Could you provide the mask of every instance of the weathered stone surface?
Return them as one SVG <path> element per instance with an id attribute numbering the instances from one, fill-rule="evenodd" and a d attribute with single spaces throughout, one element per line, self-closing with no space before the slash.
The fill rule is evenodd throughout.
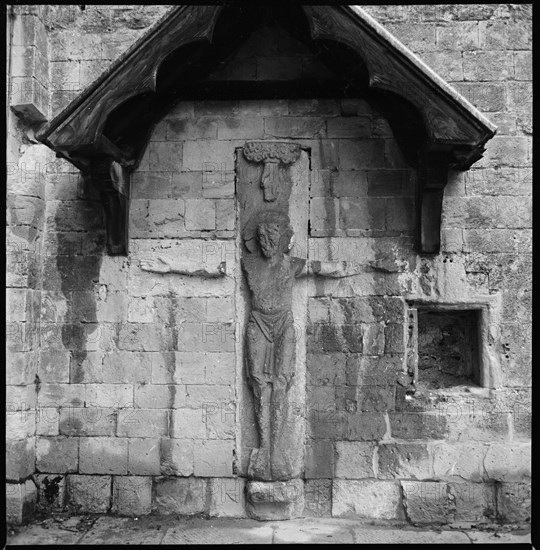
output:
<path id="1" fill-rule="evenodd" d="M 450 498 L 454 497 L 455 514 L 453 519 L 457 522 L 461 521 L 480 522 L 490 522 L 496 519 L 496 488 L 494 485 L 485 483 L 454 483 L 452 482 L 448 484 L 448 490 Z"/>
<path id="2" fill-rule="evenodd" d="M 449 498 L 448 484 L 429 481 L 402 481 L 401 485 L 403 489 L 404 502 L 407 518 L 414 523 L 448 523 L 453 518 L 454 508 L 453 498 Z"/>
<path id="3" fill-rule="evenodd" d="M 371 478 L 375 477 L 374 469 L 375 453 L 375 444 L 364 442 L 350 442 L 345 441 L 336 443 L 336 455 L 335 477 L 347 479 L 358 479 Z"/>
<path id="4" fill-rule="evenodd" d="M 248 481 L 246 488 L 246 510 L 249 517 L 260 520 L 276 520 L 291 519 L 302 515 L 304 507 L 304 481 L 300 479 L 294 479 L 286 482 L 278 481 Z"/>
<path id="5" fill-rule="evenodd" d="M 384 479 L 431 479 L 433 476 L 432 456 L 429 447 L 424 443 L 413 444 L 409 443 L 388 443 L 377 446 L 378 473 L 378 477 Z"/>
<path id="6" fill-rule="evenodd" d="M 82 474 L 127 474 L 128 456 L 128 438 L 91 437 L 89 438 L 81 438 L 79 450 L 79 472 Z"/>
<path id="7" fill-rule="evenodd" d="M 434 445 L 433 450 L 433 464 L 435 479 L 451 479 L 459 477 L 464 480 L 479 482 L 485 480 L 486 476 L 485 467 L 485 462 L 489 446 L 478 442 L 472 442 L 470 443 L 443 443 Z"/>
<path id="8" fill-rule="evenodd" d="M 203 512 L 205 511 L 206 497 L 206 487 L 207 481 L 204 479 L 189 477 L 191 478 L 155 478 L 153 488 L 153 495 L 152 510 L 160 514 L 172 514 L 191 515 Z"/>
<path id="9" fill-rule="evenodd" d="M 34 511 L 37 499 L 37 490 L 36 486 L 32 480 L 27 480 L 26 482 L 18 484 L 6 483 L 6 522 L 14 524 L 20 524 L 30 519 Z"/>
<path id="10" fill-rule="evenodd" d="M 36 464 L 36 444 L 34 438 L 29 438 L 24 440 L 6 441 L 6 480 L 10 482 L 16 482 L 27 477 L 35 472 Z"/>
<path id="11" fill-rule="evenodd" d="M 38 490 L 38 508 L 45 513 L 58 510 L 63 510 L 66 502 L 67 492 L 67 479 L 65 475 L 45 474 L 35 474 L 33 478 Z"/>
<path id="12" fill-rule="evenodd" d="M 161 441 L 160 461 L 161 474 L 166 475 L 171 475 L 188 476 L 193 474 L 194 468 L 194 441 L 189 439 L 181 440 L 163 438 Z"/>
<path id="13" fill-rule="evenodd" d="M 341 480 L 335 479 L 333 483 L 332 500 L 332 517 L 339 517 L 385 519 L 404 519 L 403 507 L 399 483 L 387 481 L 369 480 Z"/>
<path id="14" fill-rule="evenodd" d="M 107 475 L 76 475 L 72 474 L 68 476 L 68 501 L 78 512 L 87 513 L 105 513 L 109 510 L 111 503 L 111 476 Z"/>
<path id="15" fill-rule="evenodd" d="M 484 461 L 484 466 L 486 474 L 491 480 L 504 481 L 508 482 L 513 481 L 522 481 L 530 479 L 531 471 L 531 449 L 530 444 L 526 443 L 517 444 L 499 443 L 493 443 L 488 449 Z"/>
<path id="16" fill-rule="evenodd" d="M 50 473 L 60 473 L 77 472 L 79 467 L 79 437 L 38 437 L 36 445 L 36 467 L 39 472 Z"/>
<path id="17" fill-rule="evenodd" d="M 326 517 L 331 516 L 332 498 L 332 479 L 313 479 L 315 480 L 306 479 L 305 484 L 305 504 L 304 513 L 306 516 L 321 517 Z"/>
<path id="18" fill-rule="evenodd" d="M 208 512 L 210 517 L 246 517 L 245 506 L 245 480 L 242 478 L 224 478 L 212 477 L 208 482 L 209 506 Z"/>
<path id="19" fill-rule="evenodd" d="M 234 441 L 226 440 L 203 440 L 194 442 L 194 472 L 195 476 L 206 477 L 232 477 L 233 473 L 233 459 Z"/>
<path id="20" fill-rule="evenodd" d="M 497 489 L 497 508 L 499 519 L 504 522 L 514 523 L 527 522 L 531 521 L 531 487 L 529 483 L 503 483 Z"/>
<path id="21" fill-rule="evenodd" d="M 137 517 L 151 513 L 152 485 L 152 478 L 148 476 L 113 476 L 112 504 L 111 512 L 121 515 Z"/>
<path id="22" fill-rule="evenodd" d="M 334 445 L 332 441 L 312 441 L 308 443 L 306 449 L 305 464 L 306 478 L 310 479 L 331 478 L 334 474 Z"/>

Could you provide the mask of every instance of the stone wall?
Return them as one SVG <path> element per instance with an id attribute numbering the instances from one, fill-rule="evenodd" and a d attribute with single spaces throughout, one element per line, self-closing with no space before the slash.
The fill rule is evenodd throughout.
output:
<path id="1" fill-rule="evenodd" d="M 367 6 L 368 11 L 491 119 L 499 128 L 482 159 L 468 172 L 451 174 L 443 205 L 442 250 L 437 256 L 418 256 L 414 248 L 414 171 L 405 163 L 386 120 L 362 98 L 246 101 L 186 101 L 178 103 L 157 126 L 133 179 L 128 257 L 105 256 L 99 196 L 70 164 L 59 160 L 25 133 L 25 125 L 10 114 L 9 238 L 19 258 L 8 262 L 8 304 L 14 341 L 8 360 L 8 460 L 13 522 L 22 520 L 24 492 L 47 507 L 70 505 L 80 511 L 139 515 L 151 512 L 245 516 L 242 476 L 256 435 L 241 361 L 245 292 L 241 287 L 235 196 L 235 151 L 247 140 L 285 138 L 298 142 L 310 157 L 309 248 L 293 252 L 310 260 L 353 260 L 365 266 L 363 273 L 340 280 L 308 282 L 306 493 L 306 514 L 407 520 L 416 523 L 526 521 L 530 515 L 531 167 L 531 19 L 528 5 L 437 6 Z M 15 14 L 16 25 L 38 24 L 49 50 L 27 41 L 20 46 L 35 56 L 48 52 L 48 76 L 26 75 L 48 88 L 47 117 L 51 118 L 166 11 L 167 6 L 49 6 L 43 11 Z M 410 300 L 416 307 L 455 304 L 491 312 L 483 327 L 483 367 L 495 370 L 497 388 L 449 388 L 407 396 L 397 381 L 407 359 Z M 261 79 L 325 73 L 294 40 L 263 34 L 253 40 L 213 78 Z M 227 263 L 227 278 L 207 280 L 141 271 L 141 261 L 158 257 L 213 271 L 222 260 Z M 29 182 L 32 166 L 39 177 Z"/>

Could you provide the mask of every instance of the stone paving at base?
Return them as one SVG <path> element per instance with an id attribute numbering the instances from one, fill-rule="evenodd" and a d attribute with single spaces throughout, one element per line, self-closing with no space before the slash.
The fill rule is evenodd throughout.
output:
<path id="1" fill-rule="evenodd" d="M 8 545 L 38 545 L 165 544 L 279 544 L 292 543 L 305 544 L 310 543 L 319 544 L 338 543 L 375 544 L 379 543 L 418 544 L 520 543 L 531 544 L 530 531 L 525 529 L 511 531 L 503 530 L 482 531 L 473 529 L 420 529 L 405 525 L 374 525 L 355 520 L 331 518 L 311 518 L 283 521 L 260 522 L 247 519 L 228 519 L 182 518 L 175 516 L 146 516 L 137 519 L 95 515 L 91 516 L 74 516 L 67 518 L 52 518 L 10 530 L 7 540 Z"/>

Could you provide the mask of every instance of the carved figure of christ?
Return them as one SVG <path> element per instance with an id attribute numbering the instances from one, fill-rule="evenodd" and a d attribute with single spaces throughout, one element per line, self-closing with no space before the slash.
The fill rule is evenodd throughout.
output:
<path id="1" fill-rule="evenodd" d="M 243 255 L 242 265 L 251 294 L 251 309 L 246 332 L 246 356 L 248 380 L 253 391 L 255 413 L 259 435 L 259 448 L 253 451 L 248 470 L 249 478 L 264 480 L 289 480 L 299 475 L 296 452 L 286 444 L 287 432 L 288 393 L 295 374 L 296 329 L 292 312 L 292 299 L 295 279 L 310 275 L 304 272 L 306 260 L 288 255 L 293 235 L 288 216 L 278 211 L 266 211 L 258 215 L 258 223 L 247 227 L 244 236 L 250 242 L 245 245 L 251 252 Z M 349 262 L 317 262 L 311 262 L 312 273 L 320 276 L 342 277 L 358 273 L 360 265 Z"/>

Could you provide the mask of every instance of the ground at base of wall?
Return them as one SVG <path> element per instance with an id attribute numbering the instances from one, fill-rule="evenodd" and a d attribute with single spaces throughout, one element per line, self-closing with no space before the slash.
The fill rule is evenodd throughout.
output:
<path id="1" fill-rule="evenodd" d="M 89 545 L 104 544 L 219 544 L 258 543 L 266 544 L 285 543 L 406 543 L 432 544 L 461 543 L 522 543 L 531 544 L 530 526 L 524 527 L 506 525 L 479 530 L 470 525 L 466 528 L 421 529 L 395 523 L 384 525 L 380 523 L 334 518 L 307 518 L 284 521 L 261 522 L 247 519 L 209 519 L 198 517 L 188 517 L 151 515 L 138 518 L 127 518 L 102 515 L 68 516 L 58 516 L 9 530 L 7 544 L 11 545 L 50 544 Z"/>

